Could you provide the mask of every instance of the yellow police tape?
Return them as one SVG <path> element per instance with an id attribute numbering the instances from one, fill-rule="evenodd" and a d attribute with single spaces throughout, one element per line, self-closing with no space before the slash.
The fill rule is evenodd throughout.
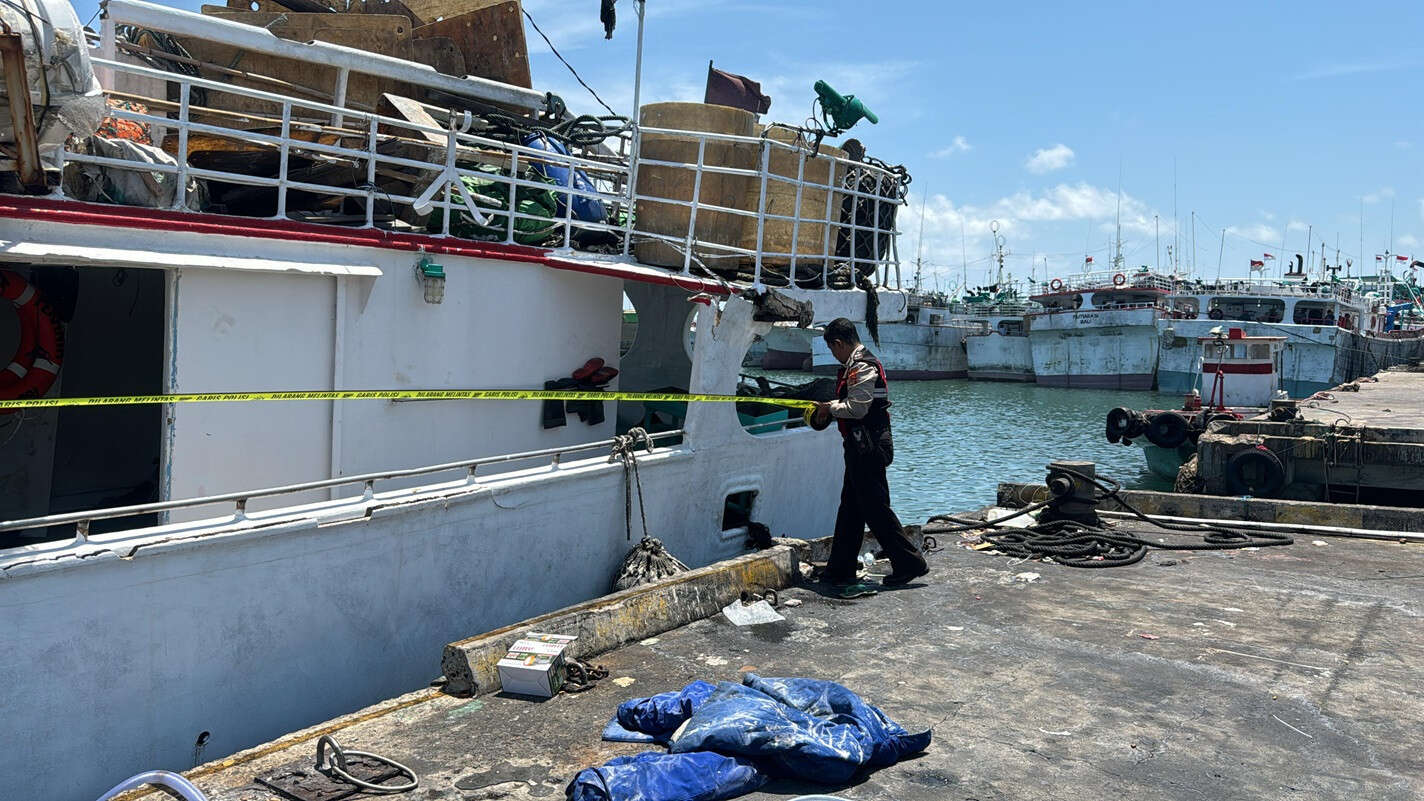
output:
<path id="1" fill-rule="evenodd" d="M 0 411 L 68 407 L 269 401 L 392 400 L 514 400 L 599 401 L 609 400 L 726 403 L 748 401 L 806 410 L 816 407 L 815 401 L 771 397 L 701 394 L 563 390 L 516 390 L 449 389 L 445 390 L 360 390 L 202 393 L 0 400 Z"/>

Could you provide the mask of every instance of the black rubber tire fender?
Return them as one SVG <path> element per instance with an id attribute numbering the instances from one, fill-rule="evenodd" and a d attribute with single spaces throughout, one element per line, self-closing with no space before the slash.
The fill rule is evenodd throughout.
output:
<path id="1" fill-rule="evenodd" d="M 1237 453 L 1228 460 L 1225 470 L 1228 486 L 1232 494 L 1266 498 L 1274 497 L 1282 488 L 1285 482 L 1285 469 L 1279 458 L 1270 450 L 1263 448 L 1253 448 Z"/>
<path id="2" fill-rule="evenodd" d="M 1190 426 L 1186 418 L 1176 412 L 1166 411 L 1154 415 L 1149 422 L 1145 433 L 1147 438 L 1151 443 L 1160 447 L 1171 449 L 1180 446 L 1187 439 Z"/>
<path id="3" fill-rule="evenodd" d="M 1127 436 L 1132 426 L 1133 413 L 1128 409 L 1121 407 L 1117 407 L 1110 410 L 1107 414 L 1105 422 L 1105 432 L 1107 440 L 1111 443 L 1116 443 Z"/>

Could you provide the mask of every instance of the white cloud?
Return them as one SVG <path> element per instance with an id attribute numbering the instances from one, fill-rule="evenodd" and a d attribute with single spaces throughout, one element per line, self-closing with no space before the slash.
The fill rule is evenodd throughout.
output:
<path id="1" fill-rule="evenodd" d="M 1397 238 L 1397 243 L 1400 247 L 1412 249 L 1419 248 L 1421 244 L 1420 239 L 1411 234 L 1406 234 Z"/>
<path id="2" fill-rule="evenodd" d="M 1261 223 L 1252 223 L 1254 224 L 1229 226 L 1226 230 L 1228 234 L 1254 241 L 1259 244 L 1278 242 L 1282 239 L 1281 231 L 1271 226 Z"/>
<path id="3" fill-rule="evenodd" d="M 973 148 L 962 135 L 956 135 L 950 143 L 950 144 L 929 154 L 929 158 L 945 158 L 960 153 L 969 151 Z"/>
<path id="4" fill-rule="evenodd" d="M 1309 230 L 1311 226 L 1308 223 L 1293 219 L 1287 223 L 1286 230 L 1289 231 L 1305 231 Z"/>
<path id="5" fill-rule="evenodd" d="M 1398 70 L 1411 66 L 1409 61 L 1386 61 L 1367 62 L 1339 63 L 1325 65 L 1294 75 L 1294 80 L 1310 80 Z"/>
<path id="6" fill-rule="evenodd" d="M 1268 221 L 1273 221 L 1277 218 L 1275 214 L 1265 210 L 1259 210 L 1259 215 L 1264 219 Z"/>
<path id="7" fill-rule="evenodd" d="M 1362 199 L 1364 203 L 1372 205 L 1381 202 L 1381 200 L 1392 198 L 1395 196 L 1395 190 L 1391 187 L 1382 187 L 1378 190 L 1364 195 Z"/>
<path id="8" fill-rule="evenodd" d="M 1421 221 L 1424 221 L 1424 197 L 1419 200 L 1420 213 Z"/>
<path id="9" fill-rule="evenodd" d="M 1074 151 L 1066 145 L 1060 143 L 1051 147 L 1039 149 L 1025 161 L 1025 168 L 1036 174 L 1041 174 L 1065 168 L 1071 164 L 1075 157 Z"/>
<path id="10" fill-rule="evenodd" d="M 1413 144 L 1411 141 L 1405 140 L 1397 140 L 1393 143 L 1397 150 L 1408 150 L 1412 148 Z"/>

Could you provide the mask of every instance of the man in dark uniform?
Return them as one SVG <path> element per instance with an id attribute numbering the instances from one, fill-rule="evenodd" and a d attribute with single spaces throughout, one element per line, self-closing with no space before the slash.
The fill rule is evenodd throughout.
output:
<path id="1" fill-rule="evenodd" d="M 823 337 L 841 367 L 838 372 L 837 400 L 819 404 L 814 414 L 824 419 L 827 414 L 836 421 L 843 439 L 845 467 L 841 497 L 831 552 L 824 575 L 826 582 L 847 598 L 875 593 L 874 588 L 856 581 L 857 559 L 867 524 L 891 563 L 893 572 L 881 582 L 887 587 L 901 586 L 928 573 L 928 565 L 916 546 L 910 542 L 891 506 L 886 468 L 894 459 L 889 411 L 888 385 L 882 364 L 861 343 L 854 323 L 841 317 L 827 324 Z"/>

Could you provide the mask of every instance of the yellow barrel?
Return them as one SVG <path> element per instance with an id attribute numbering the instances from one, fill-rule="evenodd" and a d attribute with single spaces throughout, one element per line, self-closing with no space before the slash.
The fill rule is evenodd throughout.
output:
<path id="1" fill-rule="evenodd" d="M 767 177 L 766 213 L 800 217 L 799 224 L 789 220 L 767 219 L 763 227 L 761 247 L 764 265 L 789 266 L 790 256 L 770 254 L 796 254 L 798 265 L 820 266 L 824 260 L 821 255 L 835 247 L 835 230 L 831 229 L 829 249 L 826 243 L 828 186 L 838 186 L 845 173 L 845 166 L 832 159 L 846 157 L 846 152 L 823 142 L 815 157 L 808 145 L 795 150 L 769 144 L 768 175 L 796 179 L 801 152 L 805 153 L 805 164 L 801 173 L 803 182 L 817 186 L 803 186 L 798 207 L 796 184 Z M 787 144 L 796 144 L 798 132 L 776 127 L 766 127 L 761 132 L 765 138 Z M 755 218 L 750 218 L 743 232 L 743 247 L 757 250 L 757 234 Z M 760 182 L 753 182 L 743 203 L 745 208 L 757 210 L 760 193 Z M 837 192 L 832 198 L 829 221 L 834 226 L 839 220 L 841 197 Z"/>
<path id="2" fill-rule="evenodd" d="M 693 165 L 685 168 L 639 164 L 636 186 L 635 226 L 638 232 L 668 235 L 681 240 L 687 235 L 691 210 L 686 206 L 646 199 L 652 197 L 684 201 L 692 201 L 699 144 L 697 137 L 646 133 L 641 138 L 640 158 Z M 749 137 L 756 136 L 755 115 L 742 109 L 701 103 L 671 102 L 645 105 L 641 110 L 641 124 L 645 127 L 728 134 Z M 744 229 L 756 226 L 752 217 L 698 208 L 693 235 L 703 246 L 694 246 L 693 254 L 711 269 L 735 270 L 741 258 L 724 250 L 704 247 L 708 243 L 738 247 L 744 242 Z M 749 177 L 703 172 L 697 202 L 729 208 L 745 208 L 746 187 L 755 182 Z M 703 164 L 751 170 L 758 166 L 759 149 L 756 144 L 708 140 L 703 155 Z M 635 255 L 642 263 L 679 268 L 684 264 L 682 249 L 656 240 L 636 243 Z"/>

